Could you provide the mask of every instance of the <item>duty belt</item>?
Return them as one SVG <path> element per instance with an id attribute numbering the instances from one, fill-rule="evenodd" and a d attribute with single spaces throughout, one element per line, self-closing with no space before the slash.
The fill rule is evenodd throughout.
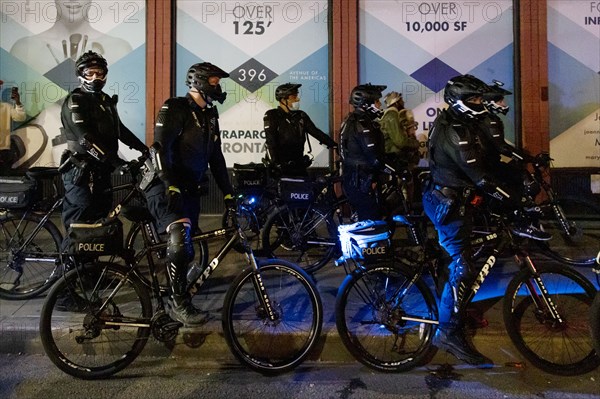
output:
<path id="1" fill-rule="evenodd" d="M 449 197 L 451 196 L 467 198 L 472 194 L 474 190 L 470 187 L 462 187 L 458 188 L 440 185 L 434 182 L 433 189 L 437 190 L 441 192 L 446 196 Z"/>

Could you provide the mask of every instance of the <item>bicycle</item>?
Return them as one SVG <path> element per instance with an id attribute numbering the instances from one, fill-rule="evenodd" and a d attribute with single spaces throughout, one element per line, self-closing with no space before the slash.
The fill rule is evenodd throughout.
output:
<path id="1" fill-rule="evenodd" d="M 110 262 L 96 262 L 79 267 L 61 276 L 48 293 L 40 318 L 40 334 L 44 349 L 51 361 L 64 372 L 77 378 L 92 379 L 109 377 L 127 367 L 140 353 L 151 336 L 164 343 L 176 339 L 181 324 L 170 319 L 165 311 L 165 302 L 156 276 L 157 268 L 152 255 L 165 250 L 168 244 L 152 233 L 156 230 L 148 227 L 154 223 L 147 209 L 125 207 L 114 211 L 116 217 L 121 212 L 135 223 L 141 223 L 145 226 L 141 231 L 145 243 L 141 251 L 145 255 L 151 278 L 150 288 L 143 283 L 135 259 L 139 259 L 139 254 L 132 254 L 130 250 L 123 251 L 125 265 Z M 190 293 L 196 293 L 219 266 L 224 258 L 238 242 L 243 245 L 247 266 L 237 275 L 227 291 L 222 312 L 222 323 L 225 339 L 234 356 L 243 364 L 256 371 L 266 374 L 282 373 L 295 367 L 307 357 L 320 335 L 323 319 L 321 299 L 315 285 L 304 271 L 297 266 L 281 260 L 260 260 L 256 259 L 235 214 L 231 213 L 233 227 L 193 235 L 192 242 L 206 242 L 215 239 L 225 240 L 223 246 L 199 276 L 189 281 Z M 65 293 L 79 299 L 79 312 L 63 313 L 56 306 L 56 299 Z"/>
<path id="2" fill-rule="evenodd" d="M 0 209 L 0 298 L 10 300 L 28 299 L 39 295 L 49 288 L 53 281 L 60 265 L 58 256 L 63 238 L 62 232 L 49 218 L 62 205 L 62 198 L 59 198 L 56 185 L 52 183 L 53 191 L 52 197 L 42 198 L 42 188 L 45 180 L 53 180 L 58 174 L 57 168 L 48 168 L 36 167 L 27 171 L 25 180 L 32 184 L 33 191 L 22 204 L 16 207 Z"/>
<path id="3" fill-rule="evenodd" d="M 532 185 L 540 189 L 534 189 L 534 193 L 541 190 L 545 198 L 535 206 L 528 214 L 534 223 L 541 224 L 544 230 L 552 235 L 552 239 L 546 242 L 536 241 L 538 247 L 537 251 L 559 261 L 576 266 L 590 266 L 594 264 L 600 241 L 600 204 L 584 197 L 560 196 L 553 188 L 550 182 L 549 174 L 552 158 L 546 153 L 539 153 L 531 162 L 533 172 L 529 173 Z"/>
<path id="4" fill-rule="evenodd" d="M 298 178 L 282 177 L 279 181 L 279 190 L 280 200 L 271 212 L 264 224 L 261 235 L 262 247 L 265 253 L 278 258 L 289 259 L 293 262 L 298 264 L 309 273 L 313 273 L 319 270 L 335 256 L 339 247 L 337 235 L 337 225 L 344 223 L 341 209 L 349 202 L 343 194 L 337 194 L 335 187 L 342 179 L 338 168 L 332 173 L 318 177 L 313 181 L 307 178 Z"/>
<path id="5" fill-rule="evenodd" d="M 63 240 L 63 234 L 60 228 L 52 221 L 51 216 L 61 209 L 64 198 L 58 194 L 58 189 L 53 182 L 53 196 L 44 198 L 33 197 L 28 205 L 23 209 L 3 209 L 0 213 L 0 298 L 10 300 L 22 300 L 34 298 L 45 292 L 60 275 L 64 263 L 60 253 Z M 127 191 L 126 195 L 117 202 L 120 206 L 136 201 L 145 204 L 145 200 L 139 191 L 133 190 L 136 176 L 132 176 L 133 181 L 113 186 L 109 191 L 115 193 Z M 41 187 L 44 180 L 53 179 L 60 174 L 57 168 L 34 167 L 27 171 L 27 176 L 36 182 L 36 187 Z M 127 248 L 134 249 L 138 246 L 140 233 L 143 226 L 139 223 L 133 223 L 130 228 L 126 242 Z M 208 249 L 204 243 L 198 243 L 196 252 L 199 265 L 206 265 L 208 258 Z M 149 270 L 140 262 L 141 279 L 146 285 L 150 285 Z M 163 272 L 159 273 L 161 280 L 160 285 L 163 292 L 169 288 Z"/>
<path id="6" fill-rule="evenodd" d="M 337 329 L 345 346 L 356 359 L 367 366 L 380 371 L 394 372 L 405 371 L 426 363 L 432 358 L 437 349 L 432 342 L 438 323 L 436 289 L 441 286 L 438 266 L 440 250 L 421 228 L 426 223 L 419 217 L 398 215 L 394 219 L 397 223 L 408 227 L 412 234 L 414 247 L 399 248 L 392 259 L 358 267 L 346 277 L 339 289 L 335 309 Z M 587 315 L 595 293 L 594 285 L 572 268 L 553 264 L 535 265 L 518 238 L 513 236 L 503 218 L 499 231 L 484 233 L 474 241 L 491 251 L 480 251 L 481 270 L 471 284 L 469 293 L 459 306 L 464 311 L 480 288 L 499 257 L 512 256 L 520 269 L 510 281 L 504 293 L 503 320 L 510 339 L 521 354 L 535 366 L 549 373 L 561 375 L 578 375 L 592 370 L 600 364 L 589 336 Z"/>
<path id="7" fill-rule="evenodd" d="M 267 159 L 263 159 L 263 163 L 238 164 L 234 164 L 233 171 L 233 181 L 235 190 L 237 195 L 235 197 L 237 206 L 238 220 L 245 232 L 248 240 L 253 243 L 253 247 L 256 251 L 261 248 L 260 237 L 260 232 L 265 223 L 268 216 L 278 201 L 277 181 L 274 176 L 279 174 L 276 170 L 275 166 L 269 163 Z M 222 226 L 225 228 L 230 227 L 230 220 L 226 209 L 222 217 Z M 242 252 L 241 248 L 237 248 L 238 252 Z"/>

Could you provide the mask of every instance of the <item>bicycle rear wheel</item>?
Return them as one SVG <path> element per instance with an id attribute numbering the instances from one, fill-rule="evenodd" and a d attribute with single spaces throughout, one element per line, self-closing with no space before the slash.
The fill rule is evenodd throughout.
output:
<path id="1" fill-rule="evenodd" d="M 41 312 L 40 323 L 40 336 L 45 351 L 51 361 L 62 371 L 72 376 L 83 379 L 96 379 L 113 375 L 127 366 L 137 357 L 144 347 L 150 334 L 150 322 L 152 315 L 151 299 L 144 285 L 134 276 L 126 277 L 127 269 L 119 265 L 107 263 L 96 263 L 72 270 L 56 282 L 47 297 Z M 118 290 L 112 294 L 119 284 Z"/>
<path id="2" fill-rule="evenodd" d="M 540 221 L 543 229 L 552 235 L 552 239 L 548 241 L 536 241 L 542 252 L 556 260 L 577 266 L 586 266 L 593 265 L 597 254 L 600 249 L 600 205 L 584 199 L 568 197 L 556 201 L 564 215 L 563 221 L 556 216 L 557 209 L 555 209 L 549 204 L 543 207 L 544 214 Z"/>
<path id="3" fill-rule="evenodd" d="M 423 364 L 430 360 L 437 350 L 432 344 L 437 322 L 437 304 L 431 292 L 423 280 L 419 279 L 413 283 L 414 273 L 405 268 L 389 263 L 376 264 L 365 269 L 358 269 L 346 277 L 338 292 L 335 310 L 337 328 L 342 341 L 351 354 L 363 364 L 378 371 L 391 372 L 406 371 Z"/>
<path id="4" fill-rule="evenodd" d="M 266 374 L 276 374 L 288 371 L 300 364 L 309 354 L 320 335 L 323 321 L 322 303 L 317 288 L 305 272 L 296 266 L 281 260 L 274 259 L 260 262 L 258 274 L 251 269 L 247 269 L 238 276 L 230 287 L 225 298 L 222 321 L 225 338 L 232 352 L 241 363 L 256 371 Z M 257 289 L 257 284 L 264 288 L 273 311 L 271 318 Z"/>
<path id="5" fill-rule="evenodd" d="M 529 270 L 523 269 L 509 282 L 504 298 L 503 313 L 505 326 L 512 342 L 525 358 L 535 366 L 549 373 L 559 375 L 578 375 L 591 371 L 600 364 L 600 359 L 596 355 L 590 335 L 589 313 L 592 302 L 596 291 L 591 283 L 576 271 L 567 267 L 555 265 L 538 266 L 539 280 L 544 283 L 542 289 Z"/>
<path id="6" fill-rule="evenodd" d="M 600 292 L 598 292 L 595 297 L 590 310 L 590 322 L 592 337 L 593 344 L 597 355 L 600 355 Z"/>
<path id="7" fill-rule="evenodd" d="M 21 214 L 9 212 L 0 217 L 0 298 L 11 300 L 29 299 L 39 295 L 49 288 L 57 277 L 57 273 L 59 253 L 63 237 L 56 225 L 48 220 L 35 232 L 42 219 L 40 215 L 33 213 Z M 31 241 L 26 245 L 26 241 Z"/>
<path id="8" fill-rule="evenodd" d="M 279 208 L 269 216 L 263 228 L 262 237 L 262 245 L 266 253 L 278 258 L 293 262 L 309 273 L 316 272 L 331 260 L 335 253 L 337 245 L 337 227 L 334 222 L 332 216 L 316 208 L 300 208 L 287 206 Z"/>

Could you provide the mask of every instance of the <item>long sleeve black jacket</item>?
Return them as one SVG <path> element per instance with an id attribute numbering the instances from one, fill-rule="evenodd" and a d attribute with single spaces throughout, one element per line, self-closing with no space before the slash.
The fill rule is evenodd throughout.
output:
<path id="1" fill-rule="evenodd" d="M 336 144 L 333 139 L 318 128 L 316 126 L 305 112 L 301 110 L 286 112 L 280 107 L 266 111 L 264 118 L 264 124 L 267 149 L 271 158 L 275 163 L 296 162 L 302 160 L 304 153 L 304 149 L 307 133 L 323 144 L 330 148 Z"/>
<path id="2" fill-rule="evenodd" d="M 161 145 L 160 153 L 163 164 L 162 176 L 166 184 L 184 188 L 195 188 L 201 183 L 209 166 L 218 186 L 225 195 L 234 193 L 229 178 L 225 160 L 221 147 L 221 142 L 217 107 L 199 107 L 189 94 L 184 97 L 169 98 L 163 105 L 157 117 L 155 128 L 155 141 Z"/>
<path id="3" fill-rule="evenodd" d="M 84 155 L 89 153 L 80 143 L 83 138 L 90 144 L 99 149 L 104 154 L 100 158 L 100 162 L 114 164 L 118 157 L 118 140 L 126 145 L 141 152 L 147 151 L 145 144 L 134 135 L 121 121 L 118 115 L 116 106 L 117 102 L 116 96 L 112 97 L 105 93 L 89 93 L 77 88 L 69 94 L 62 105 L 61 118 L 69 148 L 72 152 Z"/>

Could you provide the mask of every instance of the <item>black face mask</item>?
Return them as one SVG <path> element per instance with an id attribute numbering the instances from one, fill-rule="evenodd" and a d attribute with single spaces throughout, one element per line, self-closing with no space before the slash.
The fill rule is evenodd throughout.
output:
<path id="1" fill-rule="evenodd" d="M 95 79 L 91 81 L 88 81 L 82 78 L 81 79 L 81 86 L 84 91 L 93 93 L 97 93 L 101 92 L 106 83 L 106 80 Z"/>
<path id="2" fill-rule="evenodd" d="M 208 103 L 212 103 L 213 101 L 217 101 L 222 104 L 226 100 L 227 93 L 222 91 L 221 85 L 217 84 L 216 86 L 206 85 L 202 91 L 205 97 L 205 99 Z"/>
<path id="3" fill-rule="evenodd" d="M 470 103 L 466 103 L 467 106 L 472 110 L 477 113 L 481 112 L 485 110 L 485 107 L 483 103 L 479 104 Z"/>
<path id="4" fill-rule="evenodd" d="M 382 117 L 384 112 L 378 108 L 373 104 L 366 105 L 366 104 L 362 106 L 362 108 L 369 117 L 374 120 Z"/>

